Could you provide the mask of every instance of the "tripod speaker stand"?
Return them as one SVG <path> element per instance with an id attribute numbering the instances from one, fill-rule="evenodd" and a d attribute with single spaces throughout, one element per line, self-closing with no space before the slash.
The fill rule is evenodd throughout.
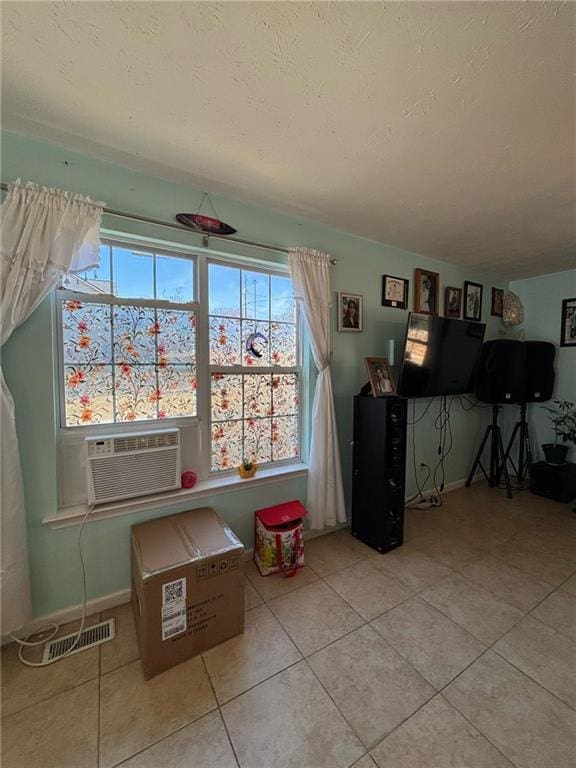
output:
<path id="1" fill-rule="evenodd" d="M 520 419 L 515 425 L 506 450 L 504 458 L 504 463 L 509 461 L 516 473 L 517 483 L 522 484 L 525 478 L 529 477 L 532 464 L 532 458 L 527 419 L 526 420 L 527 403 L 523 402 L 521 405 Z M 519 438 L 518 455 L 518 462 L 516 466 L 511 456 L 515 441 L 517 437 Z M 501 475 L 502 466 L 498 474 Z"/>
<path id="2" fill-rule="evenodd" d="M 510 479 L 507 464 L 507 457 L 504 449 L 501 430 L 498 424 L 498 413 L 501 406 L 493 403 L 492 410 L 492 420 L 491 424 L 487 426 L 481 443 L 470 473 L 466 482 L 466 486 L 470 487 L 478 466 L 481 469 L 490 487 L 495 487 L 499 482 L 501 471 L 504 475 L 507 493 L 508 498 L 512 498 L 512 493 Z M 488 474 L 482 463 L 482 454 L 489 439 L 490 441 L 490 469 Z"/>

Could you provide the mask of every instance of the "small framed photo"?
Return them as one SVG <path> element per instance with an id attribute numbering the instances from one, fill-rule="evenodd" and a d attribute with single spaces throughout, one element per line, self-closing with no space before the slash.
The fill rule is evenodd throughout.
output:
<path id="1" fill-rule="evenodd" d="M 439 274 L 434 272 L 420 269 L 415 269 L 415 276 L 414 301 L 414 311 L 420 313 L 434 315 L 438 315 L 439 295 Z"/>
<path id="2" fill-rule="evenodd" d="M 504 290 L 492 286 L 491 316 L 499 317 L 503 317 L 504 294 Z"/>
<path id="3" fill-rule="evenodd" d="M 483 285 L 469 281 L 464 281 L 464 294 L 463 299 L 464 303 L 463 314 L 465 320 L 480 321 L 482 316 Z"/>
<path id="4" fill-rule="evenodd" d="M 387 358 L 367 357 L 365 361 L 372 390 L 373 397 L 382 397 L 396 394 L 396 385 Z"/>
<path id="5" fill-rule="evenodd" d="M 363 329 L 363 295 L 341 292 L 338 295 L 338 331 L 345 332 L 361 332 Z"/>
<path id="6" fill-rule="evenodd" d="M 561 338 L 560 346 L 569 347 L 576 347 L 576 298 L 572 298 L 563 300 L 562 305 Z"/>
<path id="7" fill-rule="evenodd" d="M 397 308 L 402 309 L 407 309 L 408 303 L 409 280 L 402 278 L 395 277 L 387 275 L 383 275 L 382 292 L 382 306 Z"/>
<path id="8" fill-rule="evenodd" d="M 457 287 L 447 286 L 445 289 L 445 306 L 444 311 L 445 317 L 452 318 L 460 318 L 461 314 L 462 296 L 462 289 Z"/>

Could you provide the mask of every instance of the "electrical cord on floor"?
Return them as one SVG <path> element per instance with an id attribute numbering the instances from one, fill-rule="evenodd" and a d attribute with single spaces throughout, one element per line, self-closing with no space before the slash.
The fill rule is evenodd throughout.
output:
<path id="1" fill-rule="evenodd" d="M 19 646 L 18 657 L 21 663 L 30 667 L 44 667 L 56 662 L 69 655 L 73 652 L 77 645 L 84 629 L 86 618 L 87 591 L 86 586 L 86 571 L 82 546 L 82 536 L 84 527 L 87 520 L 93 509 L 89 507 L 80 524 L 77 541 L 78 550 L 82 575 L 82 614 L 81 623 L 75 639 L 73 643 L 65 653 L 51 660 L 36 662 L 31 661 L 24 658 L 23 652 L 26 647 L 33 647 L 44 644 L 55 637 L 60 628 L 59 624 L 53 623 L 49 624 L 31 633 L 23 640 L 12 634 L 12 638 Z M 46 632 L 51 630 L 51 634 L 36 641 L 30 641 L 30 637 Z"/>
<path id="2" fill-rule="evenodd" d="M 420 417 L 416 418 L 415 413 L 415 404 L 413 400 L 413 418 L 411 424 L 413 428 L 412 433 L 412 457 L 417 493 L 406 501 L 405 508 L 414 510 L 425 511 L 443 506 L 443 492 L 445 484 L 445 463 L 446 459 L 454 447 L 453 433 L 451 423 L 451 410 L 455 401 L 455 395 L 451 398 L 449 404 L 445 395 L 440 397 L 439 410 L 434 420 L 434 428 L 439 432 L 438 459 L 433 473 L 429 466 L 421 462 L 420 467 L 426 468 L 428 473 L 422 485 L 419 483 L 417 468 L 415 437 L 415 429 L 414 425 L 422 419 L 429 409 L 432 399 L 429 402 Z M 435 494 L 426 499 L 423 489 L 431 476 Z M 464 407 L 461 401 L 464 410 L 471 410 Z"/>
<path id="3" fill-rule="evenodd" d="M 424 418 L 434 400 L 431 398 L 420 416 L 416 419 L 416 406 L 414 398 L 412 401 L 412 408 L 413 414 L 412 421 L 407 423 L 412 426 L 412 452 L 413 464 L 417 493 L 405 502 L 405 508 L 422 511 L 426 511 L 436 506 L 425 499 L 423 490 L 431 475 L 431 468 L 427 465 L 421 462 L 420 466 L 426 469 L 428 473 L 421 486 L 418 476 L 416 457 L 415 430 L 415 425 Z M 416 499 L 419 499 L 415 504 Z"/>

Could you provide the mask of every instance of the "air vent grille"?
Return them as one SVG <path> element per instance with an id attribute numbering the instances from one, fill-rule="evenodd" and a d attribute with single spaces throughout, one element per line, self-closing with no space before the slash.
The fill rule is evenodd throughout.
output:
<path id="1" fill-rule="evenodd" d="M 115 619 L 110 619 L 106 621 L 86 628 L 82 632 L 78 642 L 72 651 L 69 650 L 73 646 L 77 636 L 77 632 L 53 639 L 46 643 L 44 647 L 43 658 L 43 662 L 56 660 L 67 655 L 73 655 L 80 652 L 113 639 L 115 636 Z"/>
<path id="2" fill-rule="evenodd" d="M 178 439 L 179 435 L 177 431 L 165 432 L 152 433 L 145 435 L 138 435 L 114 438 L 114 453 L 118 453 L 161 448 L 165 448 L 178 445 Z"/>
<path id="3" fill-rule="evenodd" d="M 96 503 L 160 492 L 178 487 L 179 473 L 178 447 L 169 449 L 152 450 L 100 458 L 91 460 L 93 490 Z"/>

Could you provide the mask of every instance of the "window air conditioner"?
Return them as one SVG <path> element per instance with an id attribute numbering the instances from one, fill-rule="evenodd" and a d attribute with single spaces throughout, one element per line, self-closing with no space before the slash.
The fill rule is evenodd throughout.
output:
<path id="1" fill-rule="evenodd" d="M 160 431 L 146 431 L 85 438 L 87 457 L 87 484 L 89 504 L 98 504 L 181 488 L 181 466 L 179 429 L 174 428 Z"/>

